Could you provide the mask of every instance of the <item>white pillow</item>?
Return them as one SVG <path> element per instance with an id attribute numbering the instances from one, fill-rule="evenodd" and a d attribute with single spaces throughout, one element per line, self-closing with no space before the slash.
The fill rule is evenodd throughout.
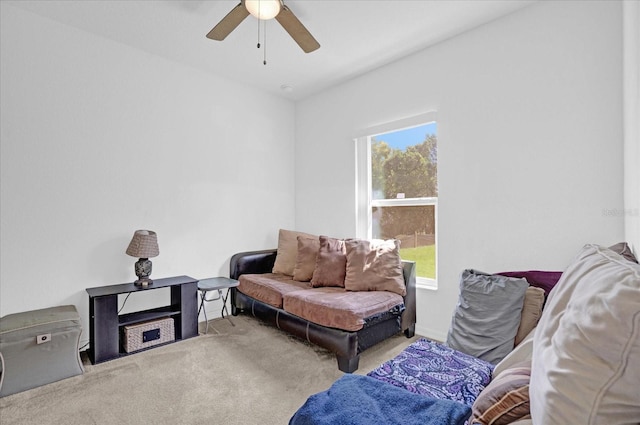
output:
<path id="1" fill-rule="evenodd" d="M 495 377 L 505 370 L 510 368 L 514 365 L 523 361 L 532 359 L 533 353 L 533 340 L 535 331 L 535 327 L 507 356 L 496 365 L 492 373 L 492 377 Z"/>
<path id="2" fill-rule="evenodd" d="M 530 389 L 532 421 L 535 425 L 598 424 L 640 424 L 640 265 L 626 261 L 609 249 L 595 245 L 586 245 L 567 269 L 549 296 L 534 336 L 534 341 Z"/>

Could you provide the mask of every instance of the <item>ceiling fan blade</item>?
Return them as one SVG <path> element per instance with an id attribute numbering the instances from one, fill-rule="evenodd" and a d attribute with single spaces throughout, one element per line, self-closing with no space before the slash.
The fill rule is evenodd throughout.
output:
<path id="1" fill-rule="evenodd" d="M 225 16 L 206 36 L 207 38 L 220 41 L 224 39 L 250 14 L 241 2 Z"/>
<path id="2" fill-rule="evenodd" d="M 305 53 L 309 53 L 319 48 L 321 46 L 287 6 L 283 4 L 281 12 L 276 17 L 276 19 L 302 49 Z"/>

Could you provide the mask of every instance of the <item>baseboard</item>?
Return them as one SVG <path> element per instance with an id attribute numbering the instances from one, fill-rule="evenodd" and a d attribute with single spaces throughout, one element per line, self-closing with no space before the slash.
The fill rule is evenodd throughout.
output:
<path id="1" fill-rule="evenodd" d="M 416 324 L 416 331 L 415 329 L 416 334 L 424 337 L 430 339 L 440 342 L 446 341 L 447 333 L 427 327 L 420 326 L 419 324 Z"/>

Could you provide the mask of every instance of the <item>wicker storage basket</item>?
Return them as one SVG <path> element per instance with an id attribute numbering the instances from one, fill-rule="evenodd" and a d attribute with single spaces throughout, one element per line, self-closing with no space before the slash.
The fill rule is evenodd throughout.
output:
<path id="1" fill-rule="evenodd" d="M 174 321 L 171 317 L 161 319 L 130 325 L 124 327 L 123 346 L 125 352 L 129 353 L 160 344 L 175 340 Z"/>

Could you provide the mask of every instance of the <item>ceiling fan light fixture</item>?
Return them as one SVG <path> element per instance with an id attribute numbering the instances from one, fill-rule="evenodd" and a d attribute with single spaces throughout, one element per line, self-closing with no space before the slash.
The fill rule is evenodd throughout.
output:
<path id="1" fill-rule="evenodd" d="M 223 40 L 251 14 L 261 20 L 265 20 L 275 18 L 278 22 L 300 47 L 306 53 L 310 53 L 318 49 L 320 45 L 289 8 L 285 6 L 282 0 L 241 0 L 206 36 L 207 38 L 220 41 Z M 258 33 L 262 26 L 258 20 Z"/>
<path id="2" fill-rule="evenodd" d="M 267 20 L 275 18 L 281 11 L 282 5 L 280 0 L 245 0 L 244 3 L 247 10 L 250 14 L 259 19 L 263 20 Z"/>

